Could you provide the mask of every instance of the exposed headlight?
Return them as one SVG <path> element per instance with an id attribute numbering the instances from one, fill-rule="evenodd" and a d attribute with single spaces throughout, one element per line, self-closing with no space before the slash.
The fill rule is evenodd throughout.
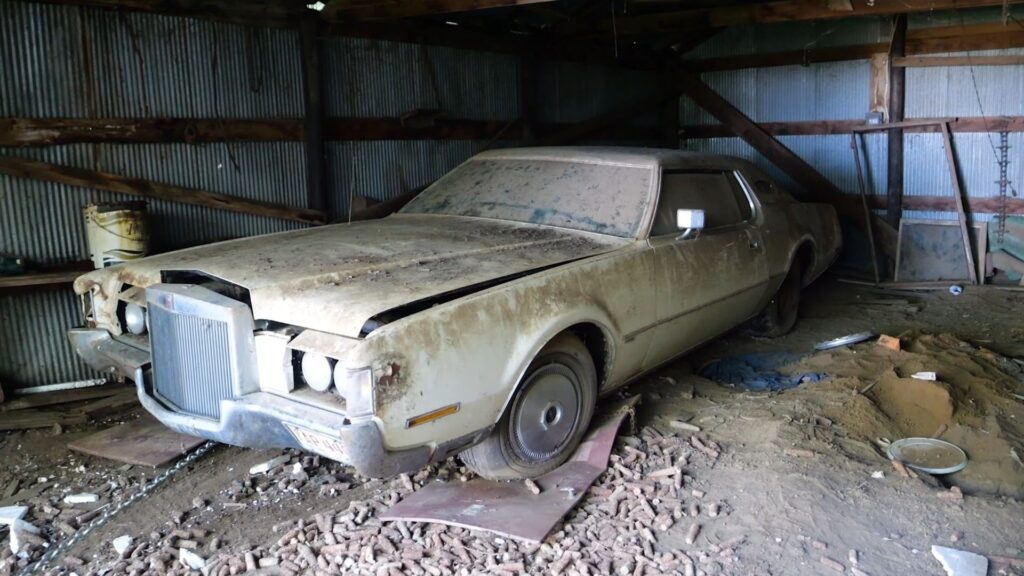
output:
<path id="1" fill-rule="evenodd" d="M 340 395 L 345 398 L 348 416 L 362 416 L 372 414 L 374 410 L 373 387 L 373 379 L 372 370 L 368 368 L 356 370 L 348 370 L 340 363 L 335 366 L 335 381 Z"/>
<path id="2" fill-rule="evenodd" d="M 303 379 L 308 386 L 314 390 L 321 392 L 326 392 L 330 387 L 333 382 L 334 361 L 322 355 L 311 352 L 307 352 L 302 355 L 301 362 L 301 374 Z"/>
<path id="3" fill-rule="evenodd" d="M 126 326 L 129 332 L 136 335 L 140 335 L 145 333 L 147 328 L 146 317 L 146 310 L 142 307 L 133 303 L 128 303 L 124 313 Z"/>

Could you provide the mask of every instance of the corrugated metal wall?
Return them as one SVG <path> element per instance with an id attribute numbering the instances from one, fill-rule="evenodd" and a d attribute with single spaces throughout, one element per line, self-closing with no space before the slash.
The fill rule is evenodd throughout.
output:
<path id="1" fill-rule="evenodd" d="M 706 82 L 755 121 L 782 121 L 864 119 L 869 107 L 869 63 L 865 60 L 708 73 L 703 76 Z M 1024 115 L 1024 66 L 983 67 L 909 68 L 907 74 L 905 117 L 981 116 L 985 115 Z M 882 42 L 887 42 L 892 32 L 889 18 L 861 18 L 841 21 L 773 24 L 733 28 L 722 32 L 688 55 L 689 59 Z M 905 135 L 905 195 L 952 196 L 941 134 L 909 134 Z M 848 135 L 828 136 L 787 136 L 779 139 L 845 191 L 857 193 L 857 182 Z M 997 196 L 999 171 L 993 145 L 998 145 L 999 134 L 954 134 L 954 145 L 966 194 L 972 197 Z M 686 149 L 736 155 L 751 159 L 783 181 L 796 186 L 738 137 L 686 141 Z M 912 15 L 908 22 L 909 29 L 1000 21 L 1001 11 L 997 9 Z M 866 136 L 866 153 L 873 191 L 885 195 L 887 143 L 883 135 Z M 682 124 L 718 123 L 714 118 L 684 97 L 680 103 Z M 1011 160 L 1009 178 L 1019 188 L 1024 180 L 1024 162 Z M 955 212 L 906 212 L 905 217 L 955 219 Z M 1010 134 L 1011 159 L 1024 143 L 1024 134 Z M 1024 54 L 1024 50 L 1000 50 L 980 54 Z M 992 214 L 975 214 L 977 221 L 989 220 Z M 1019 21 L 1024 11 L 1015 6 L 1013 14 Z"/>
<path id="2" fill-rule="evenodd" d="M 303 110 L 301 66 L 297 33 L 175 17 L 4 0 L 0 6 L 0 117 L 156 117 L 237 118 L 301 117 Z M 323 53 L 328 116 L 394 116 L 419 108 L 443 108 L 451 118 L 512 119 L 519 117 L 517 61 L 515 57 L 377 41 L 338 38 L 326 41 Z M 304 149 L 302 143 L 233 143 L 227 144 L 72 145 L 0 150 L 4 154 L 100 170 L 300 207 L 306 202 Z M 21 387 L 92 377 L 67 344 L 64 331 L 79 322 L 78 302 L 68 289 L 16 295 L 0 295 L 0 379 Z M 327 147 L 330 206 L 334 214 L 346 214 L 350 194 L 386 199 L 433 180 L 485 145 L 482 141 L 329 143 Z M 126 198 L 122 196 L 0 176 L 0 250 L 49 265 L 87 258 L 81 207 L 91 202 Z M 299 227 L 289 222 L 166 202 L 151 202 L 153 249 L 161 251 L 235 237 L 269 233 Z"/>
<path id="3" fill-rule="evenodd" d="M 325 41 L 324 56 L 326 111 L 329 116 L 394 117 L 418 109 L 444 110 L 449 118 L 512 121 L 520 117 L 519 62 L 515 56 L 392 42 L 349 38 L 333 38 Z M 326 147 L 331 211 L 343 221 L 348 211 L 349 198 L 357 195 L 386 200 L 430 183 L 488 144 L 482 141 L 363 141 L 359 142 L 329 142 Z M 491 147 L 509 145 L 505 142 L 494 142 Z"/>

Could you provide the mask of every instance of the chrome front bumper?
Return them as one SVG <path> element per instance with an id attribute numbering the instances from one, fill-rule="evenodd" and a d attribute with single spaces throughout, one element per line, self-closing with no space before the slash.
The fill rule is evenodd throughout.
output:
<path id="1" fill-rule="evenodd" d="M 100 371 L 116 373 L 135 382 L 140 403 L 165 425 L 179 432 L 238 446 L 257 448 L 280 447 L 304 448 L 289 428 L 290 426 L 337 440 L 344 449 L 345 462 L 355 467 L 361 474 L 372 477 L 385 477 L 416 470 L 429 463 L 436 454 L 428 445 L 400 451 L 386 451 L 378 425 L 372 420 L 352 423 L 344 415 L 262 391 L 252 392 L 221 400 L 219 420 L 184 414 L 163 403 L 153 394 L 149 352 L 117 340 L 105 329 L 76 328 L 69 331 L 69 338 L 79 355 L 91 366 Z"/>

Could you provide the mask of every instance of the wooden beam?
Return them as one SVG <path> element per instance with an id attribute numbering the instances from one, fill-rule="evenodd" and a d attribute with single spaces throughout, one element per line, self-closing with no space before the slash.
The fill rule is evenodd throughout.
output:
<path id="1" fill-rule="evenodd" d="M 169 142 L 202 143 L 231 141 L 248 142 L 298 141 L 302 139 L 303 129 L 301 119 L 194 119 L 172 118 L 161 119 L 141 118 L 109 119 L 73 118 L 0 118 L 0 146 L 29 146 L 82 143 L 146 143 Z"/>
<path id="2" fill-rule="evenodd" d="M 16 147 L 80 143 L 180 143 L 241 142 L 300 142 L 304 140 L 305 129 L 303 118 L 284 118 L 264 120 L 250 119 L 123 118 L 117 119 L 43 118 L 0 118 L 0 146 Z M 407 126 L 398 118 L 328 118 L 323 125 L 323 138 L 329 141 L 390 140 L 488 140 L 508 124 L 508 120 L 469 120 L 440 118 L 427 126 Z M 510 139 L 518 139 L 519 128 L 514 126 L 512 132 L 504 135 Z"/>
<path id="3" fill-rule="evenodd" d="M 273 218 L 296 221 L 312 224 L 324 224 L 327 219 L 323 212 L 273 203 L 246 199 L 224 194 L 160 183 L 138 178 L 19 158 L 0 156 L 0 173 L 9 176 L 52 182 L 69 186 L 75 186 L 135 196 L 201 206 Z"/>
<path id="4" fill-rule="evenodd" d="M 958 220 L 962 238 L 963 247 L 972 284 L 978 284 L 977 270 L 975 265 L 974 246 L 968 231 L 968 217 L 964 207 L 963 193 L 956 161 L 952 138 L 947 124 L 941 124 L 948 167 L 953 189 L 953 196 L 957 210 Z"/>
<path id="5" fill-rule="evenodd" d="M 908 210 L 949 212 L 953 213 L 957 212 L 957 206 L 956 199 L 952 195 L 948 196 L 904 196 L 904 208 Z M 997 197 L 965 197 L 964 202 L 964 208 L 973 214 L 985 213 L 992 214 L 998 213 L 1001 208 L 1001 200 Z M 1007 214 L 1024 215 L 1024 199 L 1016 198 L 1007 198 Z M 869 200 L 873 208 L 881 209 L 886 207 L 886 200 L 884 196 L 870 196 Z"/>
<path id="6" fill-rule="evenodd" d="M 738 5 L 727 5 L 694 10 L 686 10 L 670 13 L 656 13 L 602 20 L 594 22 L 572 22 L 562 27 L 562 32 L 568 35 L 586 36 L 607 34 L 613 31 L 619 36 L 633 36 L 672 32 L 682 32 L 710 27 L 724 27 L 766 23 L 815 20 L 831 20 L 859 16 L 876 16 L 961 9 L 1009 4 L 1019 4 L 1023 0 L 851 0 L 846 8 L 839 2 L 824 2 L 820 0 L 777 0 Z"/>
<path id="7" fill-rule="evenodd" d="M 939 27 L 908 30 L 905 51 L 907 55 L 922 55 L 951 52 L 1004 49 L 1024 47 L 1024 28 L 1015 21 L 1008 24 L 988 24 L 948 27 Z M 702 72 L 771 67 L 869 59 L 876 54 L 885 54 L 888 50 L 889 43 L 871 43 L 857 45 L 741 55 L 734 56 L 686 60 L 686 67 L 693 71 Z"/>
<path id="8" fill-rule="evenodd" d="M 1024 132 L 1024 116 L 995 116 L 991 117 L 962 117 L 910 119 L 901 124 L 905 133 L 941 133 L 938 122 L 948 122 L 953 133 Z M 885 125 L 867 125 L 860 119 L 848 120 L 773 122 L 758 123 L 762 129 L 774 136 L 834 135 L 885 130 Z M 688 125 L 680 127 L 680 135 L 685 139 L 722 138 L 736 136 L 726 124 L 707 124 L 705 125 Z"/>
<path id="9" fill-rule="evenodd" d="M 295 27 L 303 14 L 310 12 L 303 3 L 289 0 L 256 0 L 252 1 L 216 0 L 32 0 L 41 3 L 71 6 L 86 6 L 111 10 L 164 14 L 222 21 L 240 24 L 281 28 Z"/>
<path id="10" fill-rule="evenodd" d="M 996 56 L 964 56 L 942 57 L 933 56 L 929 57 L 923 56 L 893 58 L 892 66 L 900 68 L 917 67 L 944 67 L 967 66 L 1009 66 L 1024 65 L 1024 56 L 1016 55 L 1000 55 Z"/>
<path id="11" fill-rule="evenodd" d="M 323 11 L 324 16 L 329 19 L 366 20 L 376 20 L 419 17 L 515 6 L 552 2 L 553 0 L 330 0 Z"/>
<path id="12" fill-rule="evenodd" d="M 898 231 L 902 213 L 903 186 L 904 180 L 904 140 L 902 128 L 892 128 L 887 133 L 887 203 L 886 219 L 892 228 Z M 898 123 L 904 121 L 906 69 L 890 66 L 888 113 L 886 121 L 890 123 Z M 899 14 L 893 18 L 893 33 L 888 53 L 890 61 L 905 56 L 907 27 L 907 15 Z"/>
<path id="13" fill-rule="evenodd" d="M 325 117 L 320 48 L 318 39 L 319 29 L 318 20 L 311 16 L 302 19 L 299 32 L 300 58 L 302 65 L 302 72 L 304 103 L 304 143 L 306 162 L 307 208 L 323 212 L 327 212 L 327 197 L 325 167 L 324 117 Z"/>
<path id="14" fill-rule="evenodd" d="M 863 224 L 861 209 L 856 196 L 846 194 L 801 158 L 695 76 L 680 69 L 674 77 L 678 87 L 684 94 L 725 124 L 738 136 L 742 138 L 756 150 L 795 180 L 813 198 L 833 204 L 837 210 L 859 226 Z M 896 231 L 879 220 L 874 227 L 879 233 L 883 251 L 893 259 L 895 255 Z"/>
<path id="15" fill-rule="evenodd" d="M 38 273 L 33 273 L 5 276 L 0 276 L 0 290 L 4 290 L 18 288 L 35 287 L 51 285 L 70 285 L 75 279 L 88 271 L 77 270 L 73 271 Z"/>

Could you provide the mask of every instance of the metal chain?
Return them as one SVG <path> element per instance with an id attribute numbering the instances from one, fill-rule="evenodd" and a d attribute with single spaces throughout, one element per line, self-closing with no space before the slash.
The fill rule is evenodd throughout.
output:
<path id="1" fill-rule="evenodd" d="M 20 576 L 24 576 L 45 570 L 56 558 L 76 544 L 97 528 L 101 526 L 122 510 L 126 508 L 153 490 L 172 476 L 210 451 L 218 443 L 211 441 L 207 441 L 180 460 L 174 465 L 155 477 L 139 491 L 112 507 L 80 529 L 71 537 L 48 550 L 37 562 L 28 565 L 20 572 Z"/>

